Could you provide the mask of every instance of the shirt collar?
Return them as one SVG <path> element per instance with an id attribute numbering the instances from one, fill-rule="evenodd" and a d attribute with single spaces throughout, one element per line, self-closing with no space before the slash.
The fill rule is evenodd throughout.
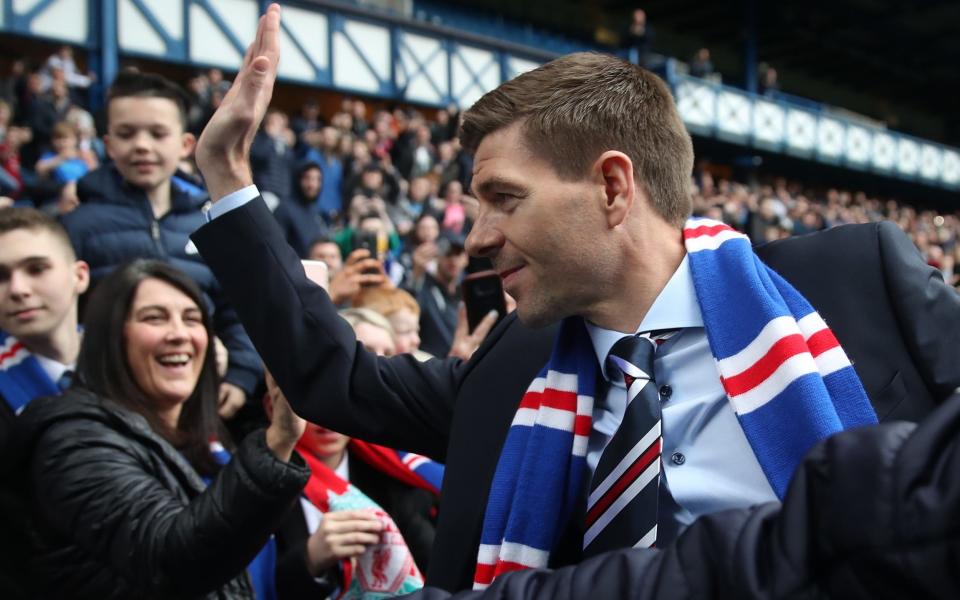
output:
<path id="1" fill-rule="evenodd" d="M 54 383 L 57 383 L 62 376 L 67 370 L 71 371 L 75 370 L 75 365 L 67 365 L 46 357 L 37 354 L 33 354 L 44 371 Z"/>
<path id="2" fill-rule="evenodd" d="M 655 330 L 703 327 L 703 319 L 697 299 L 689 264 L 688 256 L 685 255 L 679 266 L 654 301 L 635 333 Z M 626 334 L 621 332 L 604 329 L 586 321 L 586 326 L 605 380 L 611 381 L 606 371 L 606 357 L 613 345 Z"/>

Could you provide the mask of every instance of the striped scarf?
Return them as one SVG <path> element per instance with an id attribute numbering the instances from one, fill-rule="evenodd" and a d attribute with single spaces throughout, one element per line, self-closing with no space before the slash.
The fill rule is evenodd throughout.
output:
<path id="1" fill-rule="evenodd" d="M 15 337 L 4 332 L 0 332 L 0 394 L 16 415 L 32 400 L 40 396 L 57 395 L 62 392 L 57 385 L 50 377 L 33 354 Z"/>
<path id="2" fill-rule="evenodd" d="M 746 437 L 772 489 L 782 499 L 793 473 L 807 451 L 819 440 L 844 429 L 878 422 L 854 369 L 830 329 L 798 291 L 756 257 L 746 236 L 721 223 L 704 219 L 690 219 L 682 231 L 696 293 L 710 347 L 723 386 Z M 483 525 L 473 588 L 484 589 L 500 574 L 521 569 L 547 567 L 550 551 L 571 516 L 583 510 L 577 504 L 586 473 L 585 457 L 599 367 L 581 317 L 570 317 L 563 321 L 550 360 L 526 391 L 509 430 L 493 480 Z"/>
<path id="3" fill-rule="evenodd" d="M 412 487 L 423 489 L 439 496 L 444 472 L 444 465 L 419 454 L 401 451 L 366 442 L 354 438 L 349 441 L 351 450 L 363 461 L 379 471 Z"/>

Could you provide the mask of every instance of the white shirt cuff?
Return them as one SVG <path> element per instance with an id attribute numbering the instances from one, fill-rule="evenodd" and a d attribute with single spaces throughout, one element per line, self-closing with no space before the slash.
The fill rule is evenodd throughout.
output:
<path id="1" fill-rule="evenodd" d="M 207 223 L 208 222 L 234 209 L 242 206 L 260 195 L 259 191 L 255 185 L 250 185 L 241 189 L 228 194 L 216 202 L 212 204 L 206 214 Z"/>

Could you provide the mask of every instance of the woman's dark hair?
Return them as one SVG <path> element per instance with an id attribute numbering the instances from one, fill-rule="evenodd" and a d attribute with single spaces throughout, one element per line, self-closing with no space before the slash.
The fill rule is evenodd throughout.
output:
<path id="1" fill-rule="evenodd" d="M 84 334 L 77 366 L 77 374 L 81 385 L 100 396 L 111 400 L 144 416 L 153 430 L 179 450 L 201 475 L 211 475 L 219 469 L 209 450 L 212 437 L 226 443 L 226 433 L 217 416 L 217 379 L 211 318 L 202 294 L 193 280 L 177 269 L 160 261 L 139 259 L 120 267 L 98 284 L 87 304 L 84 321 Z M 203 324 L 210 340 L 196 387 L 183 406 L 176 429 L 172 429 L 159 418 L 151 403 L 135 380 L 127 360 L 124 330 L 138 286 L 147 279 L 157 279 L 174 287 L 188 296 L 200 308 Z"/>

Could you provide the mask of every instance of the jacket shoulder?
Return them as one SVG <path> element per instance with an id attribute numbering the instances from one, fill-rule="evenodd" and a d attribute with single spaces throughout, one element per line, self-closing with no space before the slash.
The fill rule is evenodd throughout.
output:
<path id="1" fill-rule="evenodd" d="M 887 235 L 895 235 L 900 229 L 891 222 L 882 221 L 862 224 L 855 224 L 841 225 L 824 230 L 775 241 L 760 245 L 755 248 L 758 254 L 773 253 L 785 250 L 794 251 L 799 249 L 808 250 L 819 248 L 828 250 L 877 238 L 882 230 Z"/>

